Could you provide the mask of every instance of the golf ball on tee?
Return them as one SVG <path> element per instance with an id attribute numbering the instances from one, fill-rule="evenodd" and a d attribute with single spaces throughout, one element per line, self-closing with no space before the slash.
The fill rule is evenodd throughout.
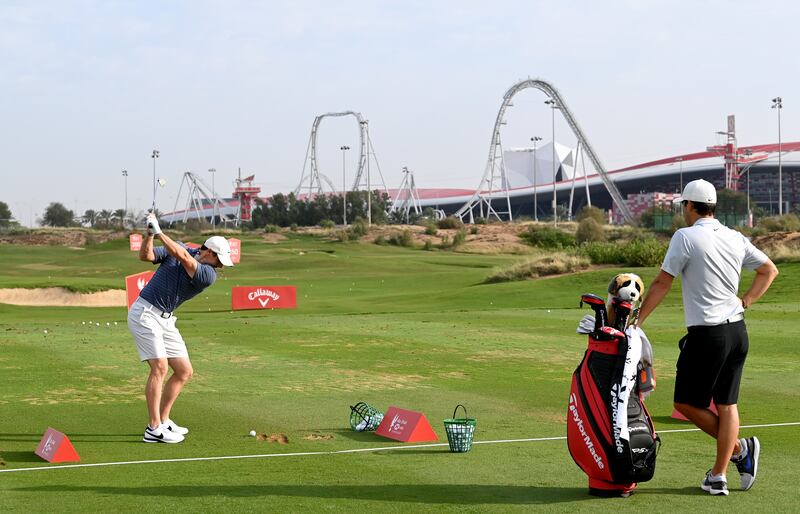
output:
<path id="1" fill-rule="evenodd" d="M 249 433 L 249 434 L 251 437 L 255 437 L 256 436 L 256 432 L 255 430 L 251 430 Z"/>

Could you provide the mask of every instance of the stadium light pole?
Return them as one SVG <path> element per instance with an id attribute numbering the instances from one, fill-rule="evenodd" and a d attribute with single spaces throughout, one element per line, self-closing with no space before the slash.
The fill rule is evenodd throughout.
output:
<path id="1" fill-rule="evenodd" d="M 124 209 L 125 213 L 123 219 L 123 223 L 125 222 L 125 218 L 127 218 L 128 211 L 128 207 L 127 198 L 128 198 L 127 191 L 127 183 L 128 171 L 126 170 L 122 170 L 122 175 L 124 179 Z"/>
<path id="2" fill-rule="evenodd" d="M 215 229 L 216 211 L 217 204 L 216 200 L 215 187 L 215 174 L 217 170 L 215 168 L 211 168 L 207 170 L 212 176 L 212 229 Z"/>
<path id="3" fill-rule="evenodd" d="M 371 143 L 369 137 L 369 129 L 368 120 L 364 120 L 360 122 L 364 127 L 366 135 L 367 153 L 366 169 L 367 173 L 367 186 L 368 220 L 368 227 L 371 227 L 371 192 L 370 169 L 370 151 Z"/>
<path id="4" fill-rule="evenodd" d="M 779 215 L 783 214 L 782 184 L 782 152 L 781 129 L 781 121 L 782 97 L 776 97 L 772 99 L 773 105 L 770 107 L 777 110 L 778 132 L 778 183 L 778 193 Z"/>
<path id="5" fill-rule="evenodd" d="M 530 139 L 533 143 L 533 180 L 534 202 L 534 221 L 538 222 L 538 216 L 537 193 L 537 143 L 543 139 L 538 136 L 534 136 Z"/>
<path id="6" fill-rule="evenodd" d="M 339 148 L 342 152 L 343 174 L 343 190 L 342 194 L 343 202 L 343 224 L 346 228 L 347 225 L 346 214 L 346 162 L 345 155 L 346 157 L 346 151 L 350 149 L 349 146 L 344 145 Z"/>
<path id="7" fill-rule="evenodd" d="M 554 99 L 547 99 L 544 103 L 551 107 L 552 141 L 552 155 L 553 177 L 553 202 L 552 206 L 553 210 L 553 217 L 554 227 L 557 227 L 557 206 L 556 183 L 556 176 L 557 170 L 555 162 L 556 158 L 555 145 L 555 124 L 554 119 L 555 115 L 555 111 L 558 107 Z"/>
<path id="8" fill-rule="evenodd" d="M 750 207 L 750 171 L 752 168 L 753 163 L 749 163 L 746 169 L 747 177 L 746 187 L 747 191 L 747 213 L 748 219 L 747 226 L 752 228 L 752 215 Z M 744 150 L 744 155 L 748 158 L 753 154 L 752 149 L 748 149 Z"/>
<path id="9" fill-rule="evenodd" d="M 682 167 L 683 157 L 679 157 L 675 159 L 679 162 L 679 185 L 679 194 L 682 193 L 683 189 L 682 171 Z"/>
<path id="10" fill-rule="evenodd" d="M 152 212 L 155 213 L 156 209 L 156 204 L 155 202 L 157 189 L 156 168 L 156 161 L 159 156 L 159 152 L 157 149 L 153 149 L 151 157 L 153 158 L 153 193 Z"/>

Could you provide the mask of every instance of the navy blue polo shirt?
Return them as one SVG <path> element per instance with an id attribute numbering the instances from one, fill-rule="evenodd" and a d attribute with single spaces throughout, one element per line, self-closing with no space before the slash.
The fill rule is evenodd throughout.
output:
<path id="1" fill-rule="evenodd" d="M 162 311 L 173 312 L 184 302 L 192 298 L 214 283 L 216 279 L 216 271 L 210 264 L 199 263 L 194 276 L 190 277 L 181 263 L 167 252 L 166 247 L 160 246 L 153 249 L 155 256 L 152 264 L 160 264 L 153 277 L 140 293 L 141 297 Z M 200 249 L 190 249 L 180 242 L 176 243 L 186 249 L 193 257 L 200 253 Z"/>

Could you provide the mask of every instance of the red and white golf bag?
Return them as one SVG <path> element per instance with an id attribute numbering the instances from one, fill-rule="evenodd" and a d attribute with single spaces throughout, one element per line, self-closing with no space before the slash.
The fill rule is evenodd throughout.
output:
<path id="1" fill-rule="evenodd" d="M 628 496 L 638 483 L 650 480 L 655 472 L 656 456 L 660 442 L 642 397 L 642 390 L 647 382 L 646 372 L 640 364 L 642 353 L 642 342 L 639 330 L 631 326 L 624 333 L 619 329 L 605 325 L 606 315 L 603 299 L 594 295 L 583 295 L 582 302 L 588 303 L 595 311 L 595 328 L 588 336 L 588 346 L 583 359 L 573 374 L 567 413 L 567 437 L 570 454 L 578 465 L 589 476 L 589 493 L 600 496 Z M 628 317 L 625 309 L 630 307 L 623 302 L 618 306 L 616 325 L 623 329 Z"/>

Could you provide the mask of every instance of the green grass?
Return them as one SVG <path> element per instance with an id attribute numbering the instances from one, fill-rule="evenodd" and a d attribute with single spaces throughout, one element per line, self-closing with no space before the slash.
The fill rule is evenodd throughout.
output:
<path id="1" fill-rule="evenodd" d="M 399 445 L 368 433 L 353 433 L 348 428 L 349 406 L 363 400 L 380 409 L 393 405 L 425 412 L 444 443 L 443 421 L 460 402 L 478 419 L 476 441 L 563 436 L 570 376 L 585 350 L 585 339 L 573 330 L 586 309 L 577 307 L 580 292 L 603 293 L 609 277 L 624 269 L 611 268 L 533 281 L 482 284 L 491 270 L 516 263 L 520 257 L 433 252 L 367 244 L 325 242 L 292 233 L 288 241 L 275 245 L 244 237 L 242 264 L 225 272 L 213 287 L 178 310 L 178 323 L 190 350 L 196 373 L 175 406 L 173 417 L 193 430 L 181 445 L 149 445 L 139 442 L 147 418 L 142 391 L 146 375 L 126 326 L 124 308 L 37 308 L 0 305 L 0 469 L 51 467 L 32 454 L 44 430 L 50 425 L 70 435 L 84 463 L 345 450 Z M 763 453 L 758 483 L 746 494 L 733 488 L 730 498 L 708 498 L 697 484 L 714 460 L 712 439 L 697 432 L 664 433 L 656 476 L 626 500 L 600 500 L 586 494 L 586 477 L 571 460 L 564 440 L 477 445 L 467 454 L 452 454 L 440 447 L 364 453 L 147 464 L 10 473 L 0 473 L 0 511 L 228 512 L 407 511 L 619 511 L 686 512 L 767 510 L 782 512 L 795 510 L 794 478 L 800 474 L 798 426 L 748 429 L 763 441 Z M 747 314 L 752 346 L 739 399 L 743 425 L 798 421 L 800 409 L 795 292 L 800 285 L 800 264 L 785 264 L 773 290 Z M 62 286 L 84 291 L 122 286 L 122 276 L 149 268 L 128 251 L 125 240 L 80 249 L 0 246 L 0 287 Z M 670 418 L 674 368 L 683 317 L 678 284 L 646 326 L 655 348 L 658 388 L 647 403 L 661 431 L 690 426 Z M 230 312 L 231 285 L 298 285 L 297 310 Z M 287 434 L 289 445 L 258 441 L 246 435 L 250 431 Z M 658 269 L 636 269 L 648 285 Z M 735 487 L 735 468 L 729 469 L 729 479 Z M 333 436 L 328 439 L 305 439 L 312 435 Z"/>

